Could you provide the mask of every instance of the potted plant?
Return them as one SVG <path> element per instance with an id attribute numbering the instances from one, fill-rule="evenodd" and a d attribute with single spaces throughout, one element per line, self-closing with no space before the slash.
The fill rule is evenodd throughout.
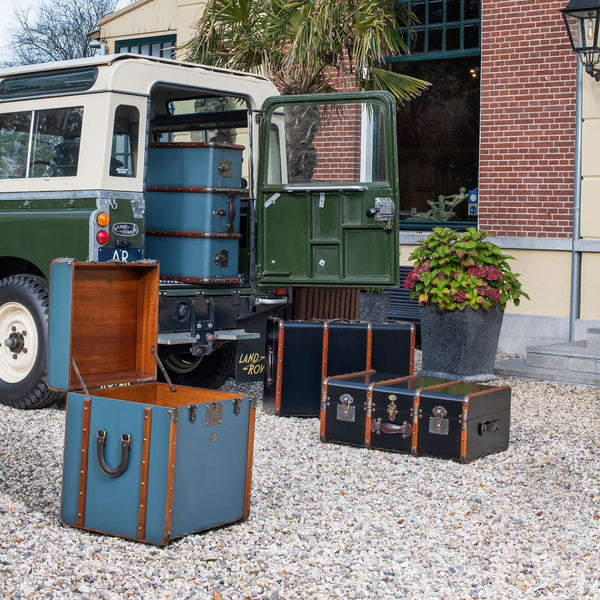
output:
<path id="1" fill-rule="evenodd" d="M 418 298 L 421 309 L 421 344 L 424 375 L 472 381 L 487 381 L 494 378 L 493 367 L 505 307 L 510 300 L 517 306 L 521 297 L 530 298 L 522 291 L 518 273 L 513 273 L 508 263 L 513 257 L 502 253 L 499 247 L 486 240 L 487 233 L 473 227 L 461 232 L 445 228 L 435 228 L 408 257 L 414 261 L 414 267 L 404 280 L 404 286 L 410 293 L 411 298 Z"/>

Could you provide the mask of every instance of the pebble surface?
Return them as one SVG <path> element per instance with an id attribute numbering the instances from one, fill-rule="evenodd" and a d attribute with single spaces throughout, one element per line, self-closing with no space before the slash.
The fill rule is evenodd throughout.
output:
<path id="1" fill-rule="evenodd" d="M 278 418 L 263 409 L 261 386 L 228 384 L 226 389 L 243 391 L 258 398 L 250 519 L 244 522 L 182 538 L 162 548 L 79 530 L 60 524 L 60 506 L 65 409 L 60 405 L 37 411 L 21 411 L 0 405 L 0 598 L 27 599 L 216 599 L 231 600 L 376 599 L 380 600 L 563 599 L 600 598 L 600 405 L 597 388 L 506 378 L 494 382 L 512 386 L 511 444 L 506 452 L 482 458 L 469 464 L 320 443 L 318 419 Z"/>

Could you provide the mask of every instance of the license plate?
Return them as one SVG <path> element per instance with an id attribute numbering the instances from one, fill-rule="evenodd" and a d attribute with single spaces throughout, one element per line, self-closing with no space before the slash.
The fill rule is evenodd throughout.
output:
<path id="1" fill-rule="evenodd" d="M 131 262 L 141 260 L 142 256 L 141 248 L 134 248 L 120 249 L 112 247 L 103 247 L 98 249 L 98 258 L 99 262 L 115 261 L 120 262 Z"/>

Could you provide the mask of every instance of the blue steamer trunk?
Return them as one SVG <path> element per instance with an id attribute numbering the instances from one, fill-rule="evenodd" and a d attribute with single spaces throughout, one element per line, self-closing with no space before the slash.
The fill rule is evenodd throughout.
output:
<path id="1" fill-rule="evenodd" d="M 146 235 L 146 255 L 160 262 L 161 277 L 175 279 L 191 283 L 237 283 L 239 255 L 239 234 L 197 234 L 185 232 L 177 235 L 161 232 Z"/>
<path id="2" fill-rule="evenodd" d="M 151 143 L 148 152 L 146 203 L 146 256 L 160 261 L 161 277 L 192 283 L 221 283 L 236 284 L 239 271 L 240 204 L 243 146 L 213 142 L 175 142 L 171 143 Z"/>
<path id="3" fill-rule="evenodd" d="M 162 143 L 150 143 L 148 151 L 147 174 L 147 185 L 152 186 L 194 187 L 227 188 L 242 188 L 242 160 L 243 146 L 216 142 L 182 142 Z"/>
<path id="4" fill-rule="evenodd" d="M 234 233 L 240 231 L 240 190 L 214 190 L 199 192 L 173 191 L 155 191 L 146 193 L 146 231 L 180 231 L 222 233 Z"/>
<path id="5" fill-rule="evenodd" d="M 156 311 L 158 292 L 158 265 L 150 263 L 76 263 L 62 259 L 51 265 L 49 384 L 56 389 L 68 389 L 66 418 L 61 517 L 67 525 L 160 545 L 187 534 L 245 519 L 249 510 L 254 418 L 254 409 L 248 397 L 216 391 L 178 386 L 175 392 L 168 384 L 155 383 L 156 367 L 150 342 L 156 334 Z"/>

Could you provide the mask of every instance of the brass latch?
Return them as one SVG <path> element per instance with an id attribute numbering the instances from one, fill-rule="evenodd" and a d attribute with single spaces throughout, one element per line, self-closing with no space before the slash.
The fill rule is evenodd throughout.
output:
<path id="1" fill-rule="evenodd" d="M 390 420 L 394 421 L 396 416 L 398 413 L 397 406 L 395 402 L 397 400 L 397 396 L 393 394 L 387 398 L 391 401 L 390 402 L 387 408 L 388 415 Z"/>

